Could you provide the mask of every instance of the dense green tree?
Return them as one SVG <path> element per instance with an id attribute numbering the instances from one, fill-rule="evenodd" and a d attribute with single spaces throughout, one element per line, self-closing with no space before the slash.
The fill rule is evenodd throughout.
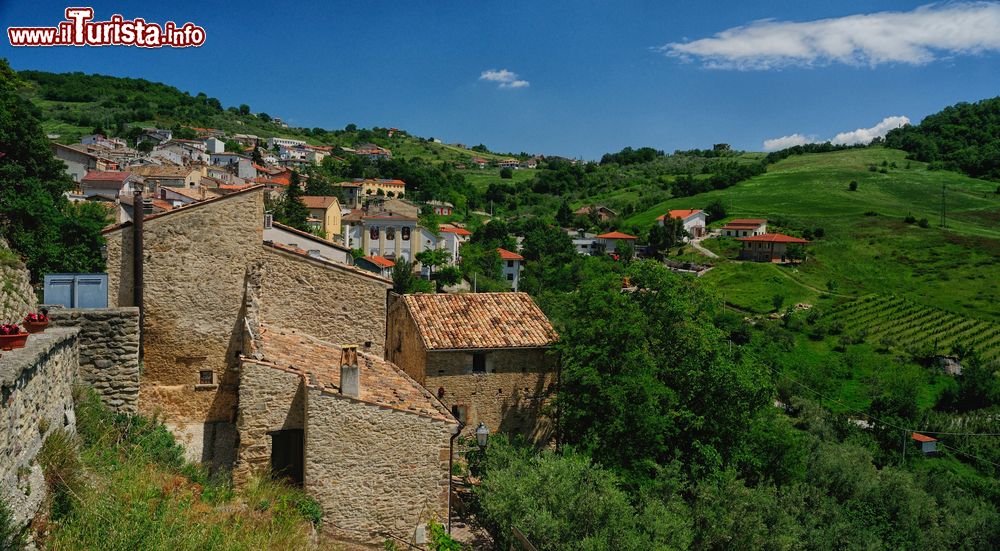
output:
<path id="1" fill-rule="evenodd" d="M 675 218 L 666 217 L 663 221 L 662 225 L 659 223 L 653 225 L 648 232 L 647 242 L 654 256 L 662 258 L 670 249 L 683 242 L 683 240 L 688 234 L 683 226 L 683 220 Z"/>
<path id="2" fill-rule="evenodd" d="M 290 177 L 290 183 L 280 203 L 280 207 L 275 214 L 275 218 L 281 223 L 303 231 L 309 231 L 308 218 L 309 212 L 302 200 L 303 192 L 300 181 L 300 177 L 297 171 L 293 171 Z"/>
<path id="3" fill-rule="evenodd" d="M 559 209 L 556 214 L 556 222 L 562 227 L 569 227 L 573 224 L 574 216 L 568 201 L 564 199 L 560 205 Z"/>
<path id="4" fill-rule="evenodd" d="M 17 94 L 21 82 L 5 60 L 0 61 L 0 185 L 0 231 L 14 250 L 23 255 L 34 281 L 38 281 L 42 274 L 53 272 L 82 272 L 103 271 L 104 265 L 100 252 L 103 241 L 99 231 L 106 222 L 107 212 L 97 207 L 72 207 L 62 193 L 73 189 L 73 181 L 65 174 L 63 164 L 53 157 L 50 146 L 32 105 Z"/>
<path id="5" fill-rule="evenodd" d="M 709 222 L 714 222 L 722 219 L 727 216 L 727 210 L 723 201 L 719 198 L 715 198 L 704 209 Z"/>
<path id="6" fill-rule="evenodd" d="M 513 177 L 513 171 L 510 167 L 505 167 L 500 170 L 500 178 L 503 179 L 512 179 Z"/>

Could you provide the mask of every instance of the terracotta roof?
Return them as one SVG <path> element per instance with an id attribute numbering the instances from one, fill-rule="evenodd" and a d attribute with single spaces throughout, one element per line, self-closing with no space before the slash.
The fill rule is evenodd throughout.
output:
<path id="1" fill-rule="evenodd" d="M 468 230 L 463 228 L 453 227 L 439 227 L 439 232 L 452 233 L 462 236 L 469 236 L 473 234 Z"/>
<path id="2" fill-rule="evenodd" d="M 911 438 L 916 441 L 921 442 L 936 442 L 938 439 L 915 432 L 911 434 Z"/>
<path id="3" fill-rule="evenodd" d="M 263 324 L 259 329 L 260 353 L 264 356 L 262 361 L 303 376 L 309 385 L 334 393 L 339 393 L 341 345 L 327 342 L 294 330 L 284 329 Z M 398 410 L 453 423 L 458 423 L 445 406 L 428 391 L 393 364 L 374 355 L 359 351 L 358 358 L 360 369 L 360 391 L 358 400 Z"/>
<path id="4" fill-rule="evenodd" d="M 374 255 L 372 256 L 367 256 L 361 257 L 379 267 L 383 268 L 387 268 L 395 266 L 395 263 L 391 260 L 388 259 L 381 256 Z"/>
<path id="5" fill-rule="evenodd" d="M 671 218 L 676 218 L 684 220 L 693 215 L 703 211 L 696 209 L 689 209 L 687 210 L 671 210 L 666 214 L 659 216 L 656 220 L 664 220 L 668 216 Z"/>
<path id="6" fill-rule="evenodd" d="M 601 234 L 596 236 L 597 238 L 610 239 L 622 239 L 633 240 L 638 238 L 621 232 L 614 231 L 616 232 L 612 232 Z"/>
<path id="7" fill-rule="evenodd" d="M 425 347 L 429 350 L 458 349 L 525 348 L 545 347 L 554 343 L 559 337 L 546 317 L 527 293 L 491 293 L 437 294 L 410 294 L 402 297 L 418 329 Z"/>
<path id="8" fill-rule="evenodd" d="M 323 196 L 302 196 L 301 199 L 305 206 L 310 209 L 326 209 L 338 203 L 337 197 Z"/>
<path id="9" fill-rule="evenodd" d="M 498 248 L 497 250 L 502 260 L 524 260 L 523 256 L 520 255 L 502 248 Z"/>
<path id="10" fill-rule="evenodd" d="M 725 225 L 737 225 L 758 226 L 767 222 L 767 219 L 734 219 L 730 221 Z"/>
<path id="11" fill-rule="evenodd" d="M 98 171 L 88 171 L 82 180 L 85 181 L 97 181 L 118 182 L 120 183 L 125 181 L 131 174 L 130 172 L 116 171 L 108 171 L 104 172 Z"/>
<path id="12" fill-rule="evenodd" d="M 793 243 L 800 243 L 804 244 L 809 242 L 808 240 L 777 233 L 769 233 L 760 235 L 736 238 L 740 241 L 757 242 Z"/>

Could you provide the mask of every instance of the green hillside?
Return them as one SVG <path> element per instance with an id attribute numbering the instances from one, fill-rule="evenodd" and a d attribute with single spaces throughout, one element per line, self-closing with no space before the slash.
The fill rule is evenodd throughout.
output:
<path id="1" fill-rule="evenodd" d="M 715 197 L 724 201 L 731 217 L 763 217 L 771 220 L 770 231 L 798 232 L 822 227 L 825 235 L 809 247 L 809 258 L 798 267 L 722 262 L 704 278 L 723 292 L 730 303 L 756 311 L 768 311 L 774 294 L 784 294 L 788 301 L 812 302 L 831 289 L 835 295 L 857 296 L 870 293 L 895 293 L 924 304 L 950 311 L 1000 319 L 997 305 L 1000 295 L 995 282 L 1000 280 L 1000 202 L 995 184 L 942 170 L 929 170 L 925 163 L 906 160 L 904 151 L 879 148 L 867 148 L 828 153 L 793 156 L 770 166 L 767 173 L 724 190 L 664 201 L 625 220 L 624 226 L 647 227 L 661 214 L 670 208 L 702 208 Z M 939 227 L 942 185 L 946 186 L 947 228 Z M 904 221 L 908 215 L 929 220 L 928 228 Z M 848 191 L 851 180 L 859 182 L 857 191 Z M 721 245 L 705 241 L 710 248 Z M 879 172 L 885 162 L 886 173 Z"/>

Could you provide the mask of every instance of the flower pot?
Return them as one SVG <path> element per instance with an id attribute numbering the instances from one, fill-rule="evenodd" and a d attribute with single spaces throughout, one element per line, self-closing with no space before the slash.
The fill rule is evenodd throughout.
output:
<path id="1" fill-rule="evenodd" d="M 19 348 L 23 348 L 25 345 L 28 337 L 28 333 L 21 333 L 14 335 L 0 335 L 0 350 L 3 350 L 7 351 Z"/>
<path id="2" fill-rule="evenodd" d="M 24 321 L 22 324 L 28 333 L 39 333 L 43 331 L 48 326 L 49 322 L 45 321 L 36 322 Z"/>

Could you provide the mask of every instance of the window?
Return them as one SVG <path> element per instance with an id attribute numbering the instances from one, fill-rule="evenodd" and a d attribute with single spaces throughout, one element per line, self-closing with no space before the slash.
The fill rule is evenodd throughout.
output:
<path id="1" fill-rule="evenodd" d="M 456 405 L 458 404 L 452 406 L 451 411 L 454 417 L 462 423 L 465 424 L 468 422 L 468 405 Z"/>
<path id="2" fill-rule="evenodd" d="M 486 357 L 485 353 L 473 353 L 473 373 L 486 373 Z"/>
<path id="3" fill-rule="evenodd" d="M 401 236 L 403 241 L 409 241 L 410 237 L 410 228 L 408 227 L 403 227 L 401 230 Z"/>
<path id="4" fill-rule="evenodd" d="M 204 385 L 210 385 L 214 384 L 214 372 L 210 370 L 203 370 L 199 372 L 199 384 Z"/>
<path id="5" fill-rule="evenodd" d="M 370 239 L 375 240 L 379 239 L 379 229 L 376 225 L 370 229 Z"/>
<path id="6" fill-rule="evenodd" d="M 514 261 L 512 260 L 508 260 L 507 263 L 507 267 L 509 268 L 513 268 L 514 266 Z"/>
<path id="7" fill-rule="evenodd" d="M 506 274 L 506 279 L 509 281 L 513 281 L 514 277 L 514 274 L 510 273 Z"/>
<path id="8" fill-rule="evenodd" d="M 395 240 L 395 228 L 393 227 L 388 227 L 386 230 L 386 240 L 390 241 Z"/>

